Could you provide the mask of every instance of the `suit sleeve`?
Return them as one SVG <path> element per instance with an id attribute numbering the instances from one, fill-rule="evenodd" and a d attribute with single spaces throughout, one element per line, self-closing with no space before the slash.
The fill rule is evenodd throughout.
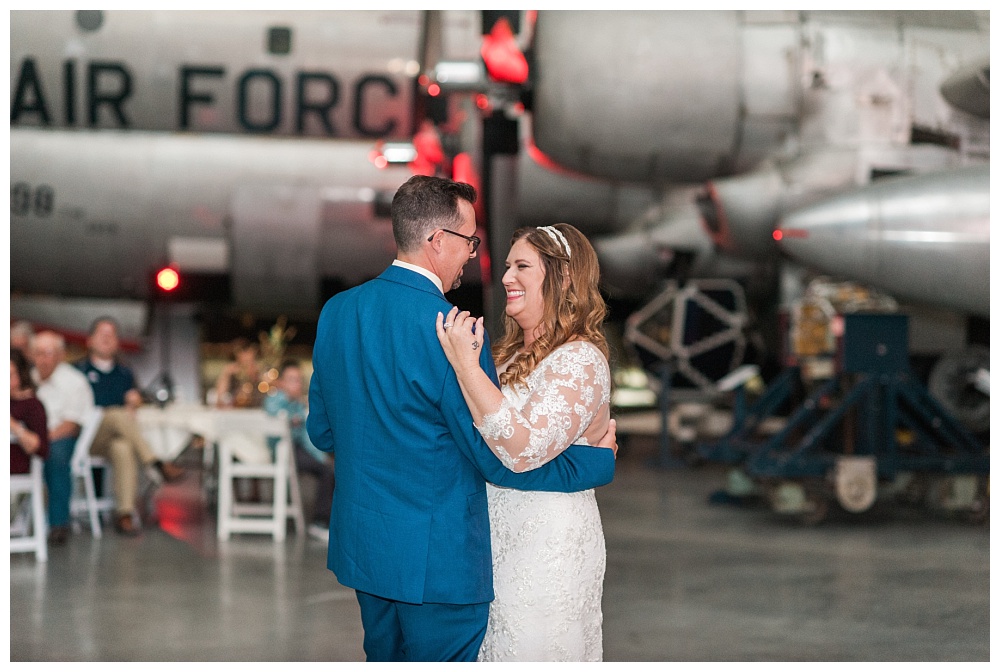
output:
<path id="1" fill-rule="evenodd" d="M 608 484 L 613 480 L 615 464 L 614 452 L 606 448 L 572 445 L 548 463 L 534 470 L 518 474 L 507 469 L 493 453 L 473 424 L 473 420 L 453 370 L 448 364 L 448 371 L 445 377 L 441 408 L 446 422 L 459 447 L 488 481 L 497 485 L 514 489 L 562 492 L 572 492 L 585 490 Z M 486 334 L 480 362 L 489 377 L 498 385 L 498 379 L 490 351 L 488 334 Z"/>
<path id="2" fill-rule="evenodd" d="M 309 408 L 306 420 L 306 429 L 308 437 L 314 446 L 320 450 L 330 453 L 334 452 L 333 432 L 329 422 L 329 418 L 322 393 L 317 358 L 314 353 L 314 370 L 311 378 L 308 395 L 309 403 Z M 322 322 L 316 340 L 318 344 L 323 336 Z"/>

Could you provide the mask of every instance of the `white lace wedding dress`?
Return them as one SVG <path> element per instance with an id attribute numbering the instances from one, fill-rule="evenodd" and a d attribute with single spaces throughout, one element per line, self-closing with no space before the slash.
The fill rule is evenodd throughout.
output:
<path id="1" fill-rule="evenodd" d="M 491 603 L 487 631 L 479 655 L 479 661 L 601 661 L 603 654 L 602 627 L 602 598 L 606 559 L 605 541 L 594 490 L 572 493 L 518 491 L 487 484 L 493 559 L 495 600 Z M 540 466 L 574 443 L 587 443 L 586 430 L 594 424 L 589 434 L 594 442 L 601 439 L 610 414 L 610 371 L 604 355 L 589 342 L 576 341 L 557 348 L 526 378 L 526 388 L 503 388 L 504 400 L 499 410 L 485 417 L 480 431 L 500 460 L 519 471 Z"/>

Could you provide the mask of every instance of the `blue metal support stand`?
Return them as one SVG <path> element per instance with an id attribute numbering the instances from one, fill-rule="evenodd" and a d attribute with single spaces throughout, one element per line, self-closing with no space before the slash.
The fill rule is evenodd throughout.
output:
<path id="1" fill-rule="evenodd" d="M 789 398 L 800 372 L 796 367 L 785 371 L 723 440 L 699 446 L 699 453 L 706 458 L 740 465 L 748 477 L 761 484 L 794 481 L 827 487 L 840 462 L 849 457 L 873 457 L 875 473 L 879 482 L 892 482 L 902 473 L 924 473 L 948 476 L 966 475 L 989 476 L 989 451 L 938 402 L 915 377 L 909 368 L 907 320 L 903 314 L 847 314 L 836 376 L 816 388 L 790 415 L 781 432 L 754 444 L 753 435 L 760 422 Z"/>
<path id="2" fill-rule="evenodd" d="M 911 471 L 944 474 L 989 474 L 989 456 L 983 446 L 963 428 L 908 373 L 861 375 L 853 385 L 846 385 L 840 380 L 834 380 L 813 394 L 791 418 L 783 431 L 764 444 L 746 460 L 745 470 L 753 478 L 815 478 L 825 476 L 844 453 L 844 443 L 853 445 L 852 455 L 870 455 L 876 457 L 879 480 L 892 480 L 901 472 Z M 844 421 L 849 412 L 856 412 L 862 426 L 857 436 L 833 435 L 837 428 L 844 428 Z M 914 439 L 902 446 L 898 437 L 900 427 L 912 431 Z M 819 409 L 819 400 L 824 396 L 840 400 L 824 412 Z M 789 434 L 806 426 L 808 430 L 796 443 L 789 443 Z"/>
<path id="3" fill-rule="evenodd" d="M 688 465 L 682 460 L 672 455 L 669 428 L 670 394 L 672 377 L 674 372 L 673 367 L 668 361 L 662 361 L 657 366 L 661 382 L 661 388 L 658 399 L 658 404 L 661 417 L 661 427 L 658 456 L 653 460 L 653 466 L 665 469 L 674 469 L 683 468 Z"/>
<path id="4" fill-rule="evenodd" d="M 748 408 L 744 408 L 745 400 L 745 391 L 743 387 L 738 388 L 733 427 L 727 434 L 717 441 L 702 443 L 697 446 L 696 450 L 700 457 L 709 461 L 731 464 L 740 464 L 760 447 L 760 443 L 752 439 L 762 422 L 773 415 L 781 405 L 787 402 L 793 391 L 799 375 L 799 367 L 790 367 L 780 373 L 757 400 Z"/>

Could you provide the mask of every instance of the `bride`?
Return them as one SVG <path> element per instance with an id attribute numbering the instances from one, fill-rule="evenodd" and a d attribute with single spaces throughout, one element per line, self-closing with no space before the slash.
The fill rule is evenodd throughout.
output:
<path id="1" fill-rule="evenodd" d="M 596 255 L 587 238 L 569 224 L 516 230 L 502 280 L 507 294 L 503 335 L 493 348 L 502 389 L 498 389 L 478 365 L 478 351 L 485 338 L 484 322 L 454 308 L 443 321 L 439 314 L 436 333 L 456 374 L 478 430 L 501 461 L 515 473 L 537 468 L 574 443 L 596 445 L 609 426 L 611 385 L 607 343 L 600 329 L 607 309 L 598 289 L 599 271 Z M 571 493 L 518 491 L 487 484 L 496 599 L 491 603 L 486 635 L 479 654 L 479 661 L 601 661 L 603 654 L 601 605 L 606 561 L 605 541 L 594 490 Z"/>

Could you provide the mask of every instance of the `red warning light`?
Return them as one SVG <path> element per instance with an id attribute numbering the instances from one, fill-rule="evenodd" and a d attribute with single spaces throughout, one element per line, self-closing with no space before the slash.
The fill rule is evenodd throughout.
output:
<path id="1" fill-rule="evenodd" d="M 179 285 L 179 273 L 173 268 L 167 267 L 160 270 L 156 276 L 156 282 L 158 287 L 164 291 L 169 292 L 175 290 Z"/>
<path id="2" fill-rule="evenodd" d="M 773 231 L 772 236 L 775 241 L 779 241 L 783 239 L 783 234 L 781 230 L 777 229 Z"/>
<path id="3" fill-rule="evenodd" d="M 520 49 L 509 22 L 506 18 L 501 18 L 494 25 L 490 33 L 484 36 L 480 52 L 490 77 L 496 81 L 506 83 L 523 84 L 527 81 L 529 69 L 527 61 Z"/>
<path id="4" fill-rule="evenodd" d="M 441 91 L 440 85 L 434 83 L 427 87 L 427 92 L 429 96 L 434 97 L 438 96 Z"/>

